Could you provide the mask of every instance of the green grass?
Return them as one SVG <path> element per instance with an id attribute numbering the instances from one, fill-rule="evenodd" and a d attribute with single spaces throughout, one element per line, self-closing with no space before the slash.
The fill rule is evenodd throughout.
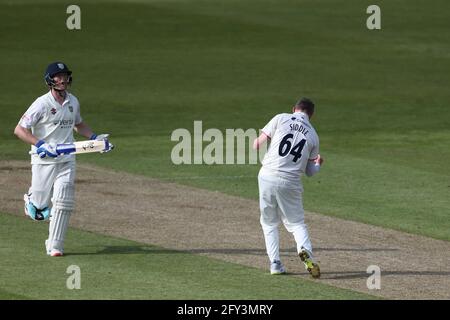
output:
<path id="1" fill-rule="evenodd" d="M 316 281 L 303 280 L 289 276 L 270 276 L 267 272 L 197 255 L 175 251 L 116 238 L 103 236 L 75 229 L 69 229 L 65 246 L 67 255 L 58 259 L 46 256 L 43 244 L 47 234 L 48 224 L 35 222 L 27 219 L 0 213 L 0 284 L 0 299 L 156 299 L 160 300 L 173 299 L 191 300 L 230 299 L 245 300 L 314 299 L 371 299 L 375 297 L 322 284 Z M 65 273 L 71 264 L 80 267 L 81 281 L 81 289 L 68 290 L 65 283 L 71 274 Z"/>
<path id="2" fill-rule="evenodd" d="M 96 155 L 80 157 L 80 161 L 252 198 L 257 198 L 257 165 L 221 166 L 174 166 L 170 160 L 170 152 L 175 143 L 170 141 L 170 132 L 179 127 L 192 129 L 194 120 L 203 120 L 203 128 L 262 128 L 275 113 L 287 111 L 300 95 L 310 96 L 316 101 L 317 111 L 313 121 L 320 135 L 322 154 L 327 161 L 319 177 L 306 181 L 305 207 L 309 210 L 443 239 L 450 240 L 450 175 L 448 142 L 450 138 L 449 84 L 450 80 L 450 24 L 446 13 L 450 8 L 447 0 L 434 0 L 433 5 L 421 0 L 378 1 L 382 11 L 382 31 L 370 31 L 365 28 L 366 10 L 371 1 L 258 1 L 125 1 L 79 2 L 82 9 L 82 31 L 68 31 L 65 27 L 65 3 L 57 1 L 1 2 L 2 28 L 0 59 L 3 71 L 0 80 L 2 89 L 0 129 L 3 159 L 26 159 L 26 146 L 14 139 L 11 132 L 22 113 L 35 97 L 43 93 L 42 74 L 47 62 L 56 59 L 64 59 L 74 71 L 73 91 L 80 98 L 83 118 L 99 132 L 110 132 L 118 148 L 106 158 Z"/>
<path id="3" fill-rule="evenodd" d="M 258 165 L 172 165 L 170 155 L 175 142 L 170 141 L 170 134 L 177 128 L 193 129 L 193 120 L 203 120 L 203 128 L 262 128 L 275 113 L 288 112 L 299 96 L 309 96 L 316 102 L 317 112 L 312 120 L 321 138 L 321 152 L 326 162 L 320 174 L 312 179 L 305 179 L 305 209 L 450 241 L 450 148 L 449 74 L 450 64 L 450 23 L 448 19 L 450 4 L 447 0 L 436 0 L 431 3 L 421 0 L 377 1 L 382 11 L 382 31 L 370 31 L 365 28 L 366 8 L 372 1 L 348 0 L 297 1 L 289 0 L 220 0 L 78 1 L 82 11 L 82 31 L 68 31 L 65 27 L 67 1 L 1 1 L 0 72 L 0 137 L 1 159 L 28 159 L 27 146 L 12 136 L 12 130 L 22 114 L 35 98 L 45 92 L 42 76 L 48 62 L 61 59 L 74 70 L 73 92 L 80 99 L 83 119 L 99 133 L 109 132 L 117 148 L 110 154 L 80 156 L 78 161 L 256 199 Z M 104 247 L 82 247 L 79 252 L 96 253 Z M 13 297 L 29 291 L 18 292 L 8 289 L 0 294 Z M 59 283 L 65 278 L 63 265 L 60 271 Z M 165 298 L 161 288 L 154 297 Z M 85 256 L 67 256 L 65 261 Z M 137 255 L 143 259 L 149 255 Z"/>

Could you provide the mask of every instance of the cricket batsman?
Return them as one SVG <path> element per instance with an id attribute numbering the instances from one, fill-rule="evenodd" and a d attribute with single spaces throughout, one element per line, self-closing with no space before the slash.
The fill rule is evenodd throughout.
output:
<path id="1" fill-rule="evenodd" d="M 282 221 L 287 230 L 293 234 L 297 247 L 298 255 L 313 278 L 320 278 L 320 269 L 313 257 L 312 246 L 304 219 L 304 212 L 302 200 L 303 189 L 301 178 L 304 174 L 311 176 L 318 172 L 323 161 L 319 154 L 319 138 L 310 121 L 314 113 L 314 104 L 309 98 L 302 98 L 293 107 L 292 113 L 284 113 L 276 115 L 262 130 L 261 134 L 254 142 L 254 149 L 258 149 L 265 141 L 271 141 L 268 150 L 263 160 L 258 177 L 260 208 L 260 221 L 264 235 L 267 252 L 270 260 L 270 274 L 285 274 L 286 270 L 280 259 L 278 225 Z"/>
<path id="2" fill-rule="evenodd" d="M 49 87 L 49 92 L 37 98 L 24 114 L 15 128 L 14 133 L 19 139 L 31 145 L 32 181 L 28 193 L 24 195 L 25 207 L 25 214 L 34 220 L 45 220 L 50 219 L 48 238 L 45 242 L 47 255 L 54 257 L 63 255 L 64 247 L 64 241 L 70 217 L 74 209 L 74 186 L 76 170 L 75 155 L 71 154 L 60 155 L 57 151 L 57 144 L 74 143 L 73 130 L 91 140 L 107 140 L 109 135 L 103 134 L 97 136 L 81 118 L 79 100 L 67 90 L 72 81 L 72 73 L 64 62 L 55 62 L 48 65 L 44 75 L 45 84 Z M 108 142 L 104 152 L 108 152 L 112 149 L 113 145 Z"/>

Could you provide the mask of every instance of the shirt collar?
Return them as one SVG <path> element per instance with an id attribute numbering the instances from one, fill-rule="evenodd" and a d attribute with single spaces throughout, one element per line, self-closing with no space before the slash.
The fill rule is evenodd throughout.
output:
<path id="1" fill-rule="evenodd" d="M 66 96 L 64 100 L 62 105 L 63 105 L 68 102 L 70 101 L 70 94 L 66 89 Z M 51 91 L 51 89 L 48 93 L 50 99 L 52 99 L 52 101 L 57 102 L 58 102 L 54 96 L 53 95 Z"/>
<path id="2" fill-rule="evenodd" d="M 308 120 L 309 122 L 309 116 L 307 115 L 308 114 L 302 111 L 297 111 L 295 112 L 294 113 L 294 114 L 298 114 L 302 116 Z"/>

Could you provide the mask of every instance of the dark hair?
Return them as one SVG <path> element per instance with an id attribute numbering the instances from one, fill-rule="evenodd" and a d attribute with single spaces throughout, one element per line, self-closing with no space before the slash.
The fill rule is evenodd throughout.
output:
<path id="1" fill-rule="evenodd" d="M 298 109 L 304 111 L 310 116 L 314 113 L 314 108 L 315 106 L 313 102 L 309 98 L 303 97 L 295 104 L 295 109 Z"/>

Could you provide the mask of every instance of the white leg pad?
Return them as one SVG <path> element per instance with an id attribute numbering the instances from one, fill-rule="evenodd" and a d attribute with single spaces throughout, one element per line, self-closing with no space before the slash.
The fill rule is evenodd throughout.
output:
<path id="1" fill-rule="evenodd" d="M 53 249 L 57 249 L 63 253 L 64 241 L 66 233 L 69 223 L 71 212 L 66 210 L 55 209 L 57 210 L 52 210 L 52 216 L 50 220 L 49 231 L 49 236 L 47 244 L 47 252 Z"/>
<path id="2" fill-rule="evenodd" d="M 63 253 L 64 241 L 71 214 L 74 209 L 74 185 L 70 183 L 61 183 L 59 184 L 55 184 L 55 192 L 53 200 L 53 207 L 52 209 L 49 227 L 49 236 L 47 244 L 47 250 L 57 249 Z"/>

